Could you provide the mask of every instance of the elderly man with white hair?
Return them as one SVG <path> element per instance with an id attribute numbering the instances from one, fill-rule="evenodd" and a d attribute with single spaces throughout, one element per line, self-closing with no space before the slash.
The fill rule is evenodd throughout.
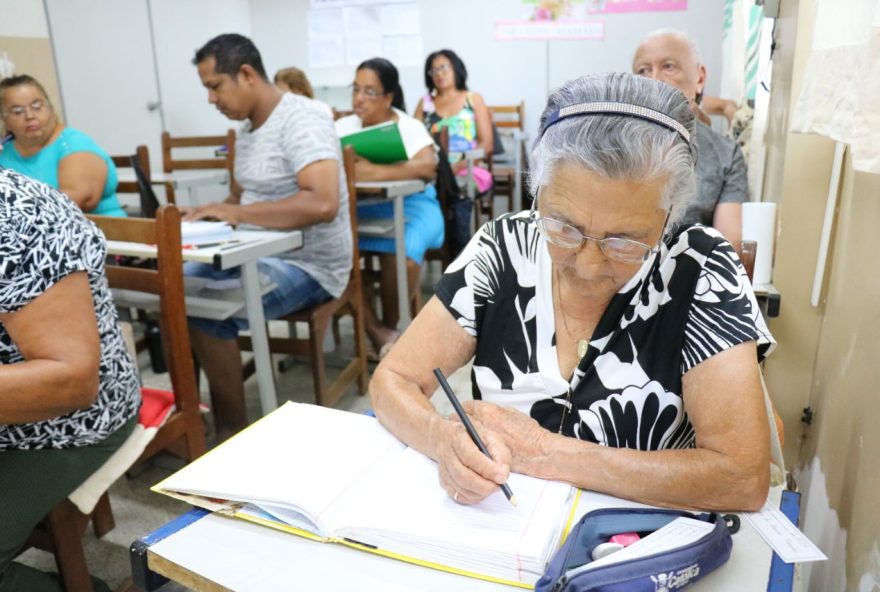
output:
<path id="1" fill-rule="evenodd" d="M 696 165 L 697 187 L 697 199 L 680 223 L 685 224 L 700 223 L 717 228 L 738 250 L 741 237 L 742 213 L 742 203 L 748 201 L 747 168 L 741 150 L 735 142 L 725 137 L 698 121 L 696 127 L 695 139 L 698 155 Z M 706 81 L 707 73 L 696 44 L 685 34 L 674 30 L 660 30 L 647 35 L 635 52 L 632 69 L 635 74 L 666 82 L 683 92 L 695 113 L 698 111 Z"/>

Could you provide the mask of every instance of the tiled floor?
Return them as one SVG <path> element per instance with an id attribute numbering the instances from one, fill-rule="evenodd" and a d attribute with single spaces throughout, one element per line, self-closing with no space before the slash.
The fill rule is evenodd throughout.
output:
<path id="1" fill-rule="evenodd" d="M 83 538 L 91 573 L 107 581 L 114 589 L 130 576 L 128 548 L 133 541 L 188 510 L 188 505 L 151 492 L 149 488 L 181 466 L 181 461 L 171 456 L 161 456 L 143 466 L 136 467 L 129 475 L 119 480 L 110 490 L 116 528 L 101 539 L 97 539 L 89 530 Z M 314 402 L 310 370 L 307 363 L 299 362 L 285 373 L 275 372 L 279 401 Z M 341 344 L 337 351 L 329 356 L 328 367 L 342 368 L 342 359 L 352 351 L 351 327 L 343 323 Z M 41 551 L 29 550 L 18 559 L 47 571 L 55 571 L 54 557 Z M 156 375 L 150 371 L 148 358 L 144 352 L 139 360 L 144 385 L 168 388 L 168 374 Z M 351 389 L 338 404 L 337 408 L 360 413 L 370 408 L 368 396 L 357 396 Z M 246 382 L 246 395 L 249 417 L 255 420 L 261 415 L 255 377 Z M 470 396 L 469 367 L 465 367 L 450 377 L 450 384 L 464 399 Z M 442 393 L 436 393 L 432 400 L 441 413 L 451 413 L 451 408 Z M 185 590 L 182 586 L 168 584 L 160 589 L 164 592 Z M 202 399 L 208 403 L 206 381 L 202 380 Z M 286 327 L 273 325 L 272 330 L 286 331 Z M 426 287 L 424 302 L 430 297 L 430 288 Z M 439 271 L 431 269 L 434 280 Z"/>

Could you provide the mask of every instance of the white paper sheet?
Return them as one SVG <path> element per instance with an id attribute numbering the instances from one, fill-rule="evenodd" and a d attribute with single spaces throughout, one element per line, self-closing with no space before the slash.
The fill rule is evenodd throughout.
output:
<path id="1" fill-rule="evenodd" d="M 312 38 L 308 40 L 309 67 L 316 68 L 341 67 L 345 65 L 345 56 L 343 42 L 341 38 L 337 37 L 335 38 Z"/>
<path id="2" fill-rule="evenodd" d="M 416 3 L 410 4 L 400 4 L 382 5 L 380 8 L 380 20 L 382 33 L 387 36 L 408 35 L 421 35 L 420 9 Z"/>
<path id="3" fill-rule="evenodd" d="M 330 9 L 308 10 L 308 38 L 338 37 L 343 24 L 342 9 Z"/>
<path id="4" fill-rule="evenodd" d="M 422 39 L 421 35 L 408 35 L 406 36 L 397 36 L 385 37 L 383 41 L 383 51 L 382 55 L 398 67 L 405 66 L 418 66 L 422 65 L 424 58 Z"/>
<path id="5" fill-rule="evenodd" d="M 362 38 L 370 38 L 381 37 L 382 31 L 379 8 L 375 6 L 347 6 L 342 9 L 343 28 L 343 32 L 346 39 Z"/>
<path id="6" fill-rule="evenodd" d="M 382 36 L 372 37 L 350 38 L 346 39 L 345 50 L 346 66 L 355 67 L 364 61 L 382 55 L 383 47 Z"/>
<path id="7" fill-rule="evenodd" d="M 768 500 L 760 512 L 750 512 L 742 514 L 754 527 L 769 546 L 787 563 L 827 560 L 827 556 L 814 544 L 776 507 Z"/>

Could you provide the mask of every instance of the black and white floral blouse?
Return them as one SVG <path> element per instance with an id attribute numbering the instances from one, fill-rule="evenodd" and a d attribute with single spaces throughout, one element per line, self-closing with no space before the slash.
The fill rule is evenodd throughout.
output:
<path id="1" fill-rule="evenodd" d="M 608 446 L 648 450 L 694 446 L 694 431 L 682 406 L 682 375 L 714 354 L 746 341 L 756 340 L 760 360 L 776 345 L 758 309 L 752 289 L 730 244 L 716 230 L 698 225 L 686 228 L 666 239 L 658 254 L 649 258 L 631 280 L 615 295 L 596 328 L 587 352 L 570 379 L 561 376 L 557 360 L 550 259 L 545 240 L 524 212 L 502 217 L 483 226 L 436 286 L 436 293 L 462 328 L 477 339 L 472 375 L 474 397 L 517 409 L 536 419 L 545 429 Z M 570 389 L 572 408 L 562 414 Z"/>
<path id="2" fill-rule="evenodd" d="M 140 403 L 140 390 L 134 366 L 125 346 L 104 272 L 106 249 L 104 236 L 96 226 L 86 219 L 77 206 L 63 194 L 45 185 L 7 169 L 0 169 L 0 313 L 13 313 L 26 306 L 63 278 L 74 272 L 86 271 L 92 292 L 101 343 L 98 398 L 90 407 L 52 419 L 25 424 L 0 424 L 0 452 L 13 449 L 26 450 L 83 446 L 100 442 L 137 413 Z M 24 362 L 23 356 L 0 322 L 0 365 Z"/>

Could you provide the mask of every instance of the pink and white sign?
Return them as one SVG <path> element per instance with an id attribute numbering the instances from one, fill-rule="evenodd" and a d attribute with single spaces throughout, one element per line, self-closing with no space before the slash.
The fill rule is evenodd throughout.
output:
<path id="1" fill-rule="evenodd" d="M 494 37 L 496 41 L 530 40 L 599 40 L 604 38 L 604 22 L 592 20 L 551 21 L 500 21 L 496 23 Z"/>
<path id="2" fill-rule="evenodd" d="M 605 14 L 639 12 L 666 11 L 682 11 L 687 10 L 687 0 L 586 0 L 587 9 L 590 14 Z"/>

